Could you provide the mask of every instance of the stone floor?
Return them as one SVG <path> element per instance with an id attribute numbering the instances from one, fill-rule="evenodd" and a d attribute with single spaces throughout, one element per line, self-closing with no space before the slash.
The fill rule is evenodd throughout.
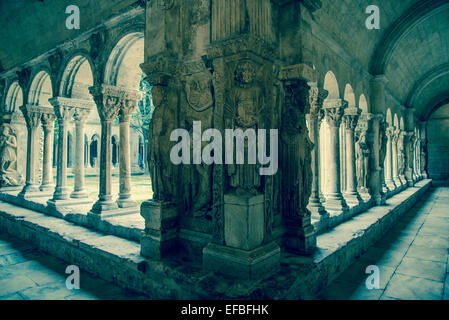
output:
<path id="1" fill-rule="evenodd" d="M 321 295 L 321 299 L 338 300 L 389 300 L 393 299 L 410 300 L 449 300 L 448 253 L 449 245 L 449 187 L 438 187 L 431 190 L 419 201 L 415 207 L 403 216 L 398 224 L 381 240 L 372 247 L 326 289 Z M 377 266 L 379 271 L 380 284 L 379 288 L 369 290 L 365 284 L 371 273 L 366 273 L 366 268 L 371 265 Z"/>
<path id="2" fill-rule="evenodd" d="M 28 244 L 18 239 L 4 233 L 0 233 L 0 300 L 87 300 L 106 299 L 110 300 L 127 299 L 145 299 L 145 297 L 126 291 L 107 282 L 97 278 L 80 269 L 80 289 L 69 290 L 66 286 L 66 279 L 70 274 L 65 273 L 67 264 L 61 260 L 38 251 Z"/>

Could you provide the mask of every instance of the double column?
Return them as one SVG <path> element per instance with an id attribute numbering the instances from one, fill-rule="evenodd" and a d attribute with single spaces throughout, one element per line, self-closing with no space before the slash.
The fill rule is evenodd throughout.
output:
<path id="1" fill-rule="evenodd" d="M 120 106 L 119 117 L 120 139 L 119 143 L 120 149 L 119 162 L 120 160 L 120 177 L 119 175 L 120 183 L 119 196 L 117 200 L 117 204 L 121 208 L 137 207 L 137 203 L 131 198 L 131 172 L 130 149 L 130 118 L 141 98 L 141 94 L 139 91 L 131 90 L 123 91 L 123 97 Z"/>
<path id="2" fill-rule="evenodd" d="M 67 186 L 67 136 L 69 121 L 72 120 L 75 110 L 75 108 L 71 102 L 70 98 L 56 97 L 48 100 L 53 106 L 57 118 L 59 131 L 58 134 L 58 146 L 57 150 L 58 154 L 57 159 L 57 172 L 56 187 L 53 196 L 53 198 L 48 201 L 49 206 L 55 207 L 61 203 L 65 203 L 70 198 L 69 189 Z"/>
<path id="3" fill-rule="evenodd" d="M 38 183 L 38 174 L 39 134 L 39 129 L 42 113 L 39 106 L 31 105 L 27 104 L 20 107 L 26 122 L 28 134 L 27 154 L 26 177 L 25 186 L 19 194 L 22 198 L 40 195 L 40 191 Z"/>
<path id="4" fill-rule="evenodd" d="M 49 111 L 42 114 L 41 120 L 44 136 L 43 161 L 43 167 L 42 182 L 40 188 L 41 191 L 46 192 L 52 191 L 54 189 L 53 174 L 52 161 L 54 138 L 53 140 L 54 134 L 55 116 L 54 112 L 51 108 Z"/>
<path id="5" fill-rule="evenodd" d="M 319 144 L 320 146 L 319 138 L 320 126 L 324 116 L 324 112 L 322 108 L 324 99 L 326 99 L 328 92 L 325 90 L 313 85 L 309 91 L 310 112 L 307 116 L 309 127 L 309 137 L 314 146 L 311 152 L 312 169 L 313 179 L 312 177 L 311 195 L 310 195 L 308 208 L 314 217 L 320 219 L 326 216 L 327 212 L 321 202 L 320 191 L 319 166 Z"/>
<path id="6" fill-rule="evenodd" d="M 393 179 L 393 142 L 394 128 L 389 126 L 386 130 L 386 135 L 387 139 L 386 146 L 386 155 L 384 167 L 385 181 L 386 187 L 390 190 L 388 191 L 393 191 L 397 188 Z"/>
<path id="7" fill-rule="evenodd" d="M 130 179 L 131 173 L 129 139 L 130 116 L 135 109 L 141 96 L 139 91 L 125 89 L 105 84 L 89 88 L 97 107 L 101 123 L 101 144 L 100 167 L 100 183 L 98 200 L 93 206 L 90 214 L 97 215 L 108 216 L 124 214 L 124 210 L 117 210 L 120 208 L 132 208 L 131 212 L 137 212 L 137 204 L 131 197 L 131 184 Z M 111 146 L 112 130 L 112 123 L 119 116 L 120 136 L 120 190 L 118 200 L 113 202 L 112 195 L 112 150 Z"/>
<path id="8" fill-rule="evenodd" d="M 347 106 L 347 102 L 340 99 L 329 99 L 324 102 L 325 117 L 329 127 L 329 145 L 327 161 L 326 165 L 328 166 L 327 188 L 325 195 L 326 201 L 325 206 L 327 210 L 332 212 L 335 214 L 342 213 L 348 210 L 347 204 L 341 193 L 340 172 L 340 127 L 344 114 L 344 110 Z"/>
<path id="9" fill-rule="evenodd" d="M 393 180 L 397 188 L 398 188 L 402 187 L 402 183 L 399 176 L 399 172 L 398 153 L 398 144 L 400 136 L 400 131 L 399 129 L 395 129 L 393 134 L 392 141 L 392 172 Z"/>
<path id="10" fill-rule="evenodd" d="M 349 108 L 345 110 L 343 119 L 345 127 L 346 149 L 346 184 L 345 199 L 349 204 L 354 205 L 359 205 L 362 201 L 360 196 L 357 190 L 357 179 L 355 165 L 355 131 L 361 111 L 356 108 Z"/>
<path id="11" fill-rule="evenodd" d="M 76 137 L 75 154 L 74 191 L 71 194 L 71 198 L 80 199 L 84 199 L 88 198 L 88 195 L 85 186 L 84 154 L 85 153 L 84 144 L 85 128 L 85 124 L 93 104 L 85 106 L 80 106 L 76 107 L 74 115 L 75 123 L 75 135 Z"/>

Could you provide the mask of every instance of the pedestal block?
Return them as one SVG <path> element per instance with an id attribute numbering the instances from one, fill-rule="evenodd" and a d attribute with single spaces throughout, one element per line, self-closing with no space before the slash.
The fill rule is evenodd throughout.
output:
<path id="1" fill-rule="evenodd" d="M 213 243 L 208 244 L 203 250 L 203 264 L 206 270 L 213 271 L 231 278 L 250 279 L 258 279 L 267 277 L 279 270 L 280 252 L 279 246 L 274 242 L 267 244 L 263 244 L 264 240 L 265 232 L 264 199 L 263 195 L 241 194 L 232 193 L 224 196 L 224 233 L 225 245 L 221 245 Z"/>
<path id="2" fill-rule="evenodd" d="M 176 246 L 177 232 L 177 226 L 178 210 L 177 206 L 172 203 L 166 202 L 149 200 L 142 203 L 140 211 L 141 216 L 145 219 L 145 230 L 142 235 L 141 242 L 141 254 L 142 256 L 154 259 L 159 259 L 174 248 Z"/>

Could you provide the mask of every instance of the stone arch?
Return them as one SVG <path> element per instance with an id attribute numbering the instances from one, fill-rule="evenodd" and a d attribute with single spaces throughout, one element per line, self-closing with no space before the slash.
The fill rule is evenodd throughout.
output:
<path id="1" fill-rule="evenodd" d="M 364 113 L 368 113 L 368 103 L 365 95 L 363 94 L 361 94 L 359 100 L 359 107 L 362 111 Z"/>
<path id="2" fill-rule="evenodd" d="M 346 84 L 344 94 L 344 101 L 345 99 L 348 103 L 348 107 L 352 108 L 356 107 L 356 101 L 354 91 L 351 85 L 350 84 Z"/>
<path id="3" fill-rule="evenodd" d="M 338 99 L 340 98 L 338 82 L 336 77 L 334 73 L 332 71 L 328 71 L 325 76 L 323 88 L 329 92 L 327 99 Z"/>
<path id="4" fill-rule="evenodd" d="M 105 65 L 104 80 L 106 84 L 137 89 L 139 89 L 142 72 L 140 69 L 140 64 L 144 62 L 144 36 L 143 32 L 133 32 L 125 35 L 118 41 L 112 50 Z"/>
<path id="5" fill-rule="evenodd" d="M 94 73 L 93 64 L 89 57 L 85 54 L 77 54 L 70 59 L 67 64 L 62 75 L 61 83 L 59 91 L 59 95 L 65 97 L 70 97 L 88 99 L 93 99 L 89 93 L 88 88 L 89 87 L 94 85 Z"/>
<path id="6" fill-rule="evenodd" d="M 396 113 L 395 112 L 393 120 L 393 124 L 395 128 L 399 128 L 399 119 Z"/>
<path id="7" fill-rule="evenodd" d="M 23 105 L 23 92 L 18 82 L 19 81 L 14 81 L 10 86 L 8 90 L 5 102 L 5 104 L 4 108 L 5 112 L 15 112 L 19 111 L 19 107 Z"/>
<path id="8" fill-rule="evenodd" d="M 392 113 L 390 108 L 388 108 L 386 112 L 386 116 L 385 119 L 387 123 L 391 126 L 393 124 L 393 120 Z"/>
<path id="9" fill-rule="evenodd" d="M 51 78 L 47 71 L 41 70 L 34 77 L 31 83 L 28 98 L 28 104 L 47 106 L 48 107 L 52 107 L 48 100 L 53 97 L 53 94 Z"/>

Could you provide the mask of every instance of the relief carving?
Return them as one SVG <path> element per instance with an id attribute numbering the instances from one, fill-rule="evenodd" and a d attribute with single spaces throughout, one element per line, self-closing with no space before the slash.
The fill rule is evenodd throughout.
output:
<path id="1" fill-rule="evenodd" d="M 1 126 L 0 145 L 0 187 L 14 186 L 18 186 L 22 184 L 23 180 L 22 176 L 17 172 L 17 136 L 14 129 L 8 124 L 4 124 Z"/>

